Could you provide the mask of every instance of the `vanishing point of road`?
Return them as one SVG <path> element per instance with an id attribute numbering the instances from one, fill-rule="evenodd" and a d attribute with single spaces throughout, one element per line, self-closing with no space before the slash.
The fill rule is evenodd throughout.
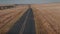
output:
<path id="1" fill-rule="evenodd" d="M 36 34 L 35 29 L 35 25 L 34 18 L 32 10 L 32 8 L 29 8 L 23 15 L 20 19 L 19 17 L 19 19 L 10 29 L 7 33 L 8 34 Z"/>

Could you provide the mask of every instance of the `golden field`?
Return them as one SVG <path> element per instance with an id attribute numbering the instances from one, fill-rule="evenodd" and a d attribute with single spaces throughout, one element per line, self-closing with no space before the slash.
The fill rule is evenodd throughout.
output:
<path id="1" fill-rule="evenodd" d="M 60 4 L 59 3 L 53 4 L 55 3 L 51 4 L 37 4 L 31 5 L 32 9 L 33 9 L 34 17 L 35 22 L 36 34 L 60 34 Z"/>
<path id="2" fill-rule="evenodd" d="M 31 7 L 33 11 L 35 23 L 36 34 L 60 34 L 60 3 L 51 3 L 47 4 L 31 4 Z M 20 6 L 16 6 L 15 8 L 6 9 L 4 10 L 0 10 L 0 34 L 5 34 L 14 24 L 20 17 L 21 19 L 21 16 L 25 13 L 28 8 L 31 8 L 27 5 L 18 5 Z"/>
<path id="3" fill-rule="evenodd" d="M 28 8 L 28 5 L 20 5 L 22 6 L 17 6 L 14 8 L 7 9 L 3 10 L 0 10 L 0 34 L 5 34 L 13 25 L 21 16 L 25 13 Z"/>

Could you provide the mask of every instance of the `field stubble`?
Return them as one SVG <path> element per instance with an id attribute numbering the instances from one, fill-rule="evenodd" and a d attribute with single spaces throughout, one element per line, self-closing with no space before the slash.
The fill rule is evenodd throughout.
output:
<path id="1" fill-rule="evenodd" d="M 35 21 L 36 30 L 36 34 L 60 34 L 60 7 L 56 5 L 46 6 L 42 6 L 38 5 L 34 7 L 33 5 L 33 10 Z"/>

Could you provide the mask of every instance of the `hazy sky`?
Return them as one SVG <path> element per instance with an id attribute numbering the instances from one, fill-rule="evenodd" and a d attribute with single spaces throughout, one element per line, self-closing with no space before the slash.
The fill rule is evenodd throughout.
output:
<path id="1" fill-rule="evenodd" d="M 46 3 L 56 2 L 60 2 L 60 0 L 0 0 L 0 4 L 33 4 L 36 3 L 34 4 Z"/>

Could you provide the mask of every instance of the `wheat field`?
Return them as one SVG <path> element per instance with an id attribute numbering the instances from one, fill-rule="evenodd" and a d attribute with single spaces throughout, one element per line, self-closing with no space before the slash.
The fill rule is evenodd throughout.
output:
<path id="1" fill-rule="evenodd" d="M 34 16 L 35 24 L 36 30 L 36 34 L 60 34 L 60 4 L 56 4 L 58 3 L 54 4 L 43 4 L 39 5 L 41 4 L 36 4 L 32 5 Z"/>

